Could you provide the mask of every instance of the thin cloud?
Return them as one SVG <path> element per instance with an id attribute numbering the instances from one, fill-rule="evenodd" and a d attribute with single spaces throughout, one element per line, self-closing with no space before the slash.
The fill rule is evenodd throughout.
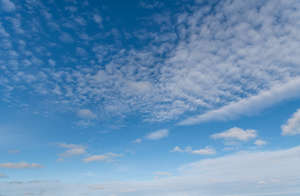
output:
<path id="1" fill-rule="evenodd" d="M 253 143 L 257 146 L 263 146 L 267 144 L 267 141 L 259 139 L 257 140 Z"/>
<path id="2" fill-rule="evenodd" d="M 158 140 L 168 137 L 169 133 L 168 129 L 163 129 L 159 130 L 152 132 L 145 136 L 146 139 L 151 140 Z"/>
<path id="3" fill-rule="evenodd" d="M 82 155 L 88 152 L 86 152 L 86 147 L 81 145 L 73 144 L 60 143 L 56 145 L 60 146 L 59 147 L 67 149 L 66 151 L 58 155 L 61 157 L 69 157 L 78 155 Z"/>
<path id="4" fill-rule="evenodd" d="M 252 129 L 246 129 L 246 130 L 236 127 L 234 127 L 229 129 L 224 131 L 225 132 L 218 133 L 211 135 L 211 138 L 215 139 L 232 140 L 240 141 L 244 142 L 248 141 L 257 137 L 257 131 Z"/>
<path id="5" fill-rule="evenodd" d="M 95 119 L 97 117 L 96 114 L 94 114 L 91 110 L 87 109 L 79 109 L 77 113 L 78 117 L 85 119 Z"/>
<path id="6" fill-rule="evenodd" d="M 39 164 L 33 163 L 28 163 L 24 162 L 16 163 L 9 162 L 7 163 L 0 163 L 0 167 L 3 168 L 18 169 L 36 168 L 42 168 L 43 166 Z"/>
<path id="7" fill-rule="evenodd" d="M 281 126 L 282 131 L 282 135 L 286 136 L 289 135 L 295 135 L 300 134 L 300 109 L 298 109 L 288 120 L 285 124 Z"/>
<path id="8" fill-rule="evenodd" d="M 114 161 L 115 158 L 123 156 L 121 154 L 111 153 L 105 153 L 107 154 L 99 155 L 94 155 L 87 157 L 83 159 L 83 162 L 88 163 L 97 161 L 100 162 L 110 162 Z"/>
<path id="9" fill-rule="evenodd" d="M 176 146 L 170 151 L 173 152 L 179 152 L 183 153 L 182 152 L 198 155 L 212 155 L 216 154 L 216 150 L 213 148 L 207 146 L 207 147 L 201 149 L 193 150 L 192 147 L 189 146 L 183 149 L 181 147 L 177 146 Z"/>
<path id="10" fill-rule="evenodd" d="M 8 0 L 1 0 L 2 8 L 4 11 L 9 12 L 14 11 L 16 9 L 15 5 L 12 1 Z"/>
<path id="11" fill-rule="evenodd" d="M 269 90 L 265 90 L 256 95 L 231 103 L 225 106 L 218 109 L 209 111 L 203 114 L 196 116 L 190 117 L 178 123 L 178 125 L 191 125 L 209 121 L 224 121 L 233 119 L 237 118 L 241 116 L 247 116 L 253 114 L 255 114 L 260 111 L 282 101 L 298 97 L 300 96 L 299 85 L 300 87 L 300 78 L 296 78 L 286 83 L 276 85 Z"/>

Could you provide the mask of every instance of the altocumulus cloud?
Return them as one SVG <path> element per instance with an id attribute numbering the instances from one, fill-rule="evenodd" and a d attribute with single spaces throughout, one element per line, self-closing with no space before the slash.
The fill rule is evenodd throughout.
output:
<path id="1" fill-rule="evenodd" d="M 35 163 L 29 163 L 23 162 L 15 163 L 9 162 L 7 163 L 0 163 L 0 167 L 4 168 L 19 169 L 34 168 L 42 168 L 43 166 L 39 164 Z"/>
<path id="2" fill-rule="evenodd" d="M 195 5 L 192 10 L 174 14 L 168 12 L 164 18 L 154 17 L 160 31 L 159 36 L 150 34 L 145 21 L 146 27 L 137 27 L 137 32 L 129 32 L 134 35 L 144 32 L 142 36 L 150 42 L 142 48 L 133 48 L 129 50 L 120 50 L 119 44 L 105 45 L 83 27 L 90 23 L 99 24 L 105 20 L 99 13 L 86 9 L 81 10 L 81 16 L 74 16 L 71 24 L 68 17 L 62 16 L 55 21 L 51 10 L 42 9 L 42 19 L 31 23 L 26 18 L 32 17 L 31 13 L 24 11 L 24 17 L 17 16 L 9 19 L 12 25 L 10 29 L 6 25 L 0 24 L 0 33 L 6 38 L 1 41 L 1 52 L 11 60 L 6 63 L 1 63 L 1 89 L 3 89 L 3 99 L 8 102 L 14 102 L 17 98 L 12 95 L 12 88 L 16 92 L 27 92 L 37 97 L 42 106 L 46 103 L 58 104 L 75 113 L 83 107 L 93 105 L 98 109 L 95 113 L 123 117 L 133 112 L 143 113 L 144 120 L 153 121 L 161 121 L 177 119 L 187 111 L 200 114 L 186 119 L 178 124 L 187 125 L 213 120 L 226 120 L 252 114 L 286 99 L 299 96 L 298 88 L 300 79 L 299 36 L 300 4 L 298 0 L 284 1 L 280 0 L 266 1 L 223 0 L 214 5 L 200 6 Z M 67 45 L 75 42 L 84 45 L 88 40 L 89 44 L 78 51 L 80 55 L 67 55 L 53 52 L 53 44 L 65 51 Z M 42 2 L 30 1 L 16 8 L 12 0 L 1 0 L 1 7 L 7 11 L 12 11 L 25 6 L 33 6 L 46 7 Z M 47 36 L 51 36 L 53 30 L 59 34 L 52 44 L 45 44 L 40 50 L 39 33 L 32 30 L 39 29 Z M 89 119 L 98 119 L 87 110 L 78 116 Z M 20 35 L 37 35 L 24 40 Z M 14 37 L 14 42 L 19 43 L 18 47 L 13 46 L 10 37 Z M 107 33 L 119 36 L 117 30 Z M 64 32 L 66 24 L 72 32 Z M 89 14 L 91 22 L 82 17 Z M 31 54 L 32 58 L 28 59 L 26 54 Z M 64 63 L 75 66 L 64 66 Z M 52 107 L 57 110 L 63 107 Z M 78 62 L 84 66 L 77 66 Z M 40 68 L 35 70 L 36 64 Z M 53 59 L 61 64 L 54 63 Z M 104 65 L 99 67 L 94 64 Z M 166 22 L 162 26 L 161 21 Z M 52 68 L 47 67 L 50 63 Z"/>

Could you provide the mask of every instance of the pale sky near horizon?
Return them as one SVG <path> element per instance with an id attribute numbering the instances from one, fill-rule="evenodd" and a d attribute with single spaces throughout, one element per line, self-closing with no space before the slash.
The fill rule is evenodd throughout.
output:
<path id="1" fill-rule="evenodd" d="M 300 10 L 300 1 L 295 0 L 122 0 L 0 0 L 0 196 L 226 196 L 295 196 L 300 194 Z"/>

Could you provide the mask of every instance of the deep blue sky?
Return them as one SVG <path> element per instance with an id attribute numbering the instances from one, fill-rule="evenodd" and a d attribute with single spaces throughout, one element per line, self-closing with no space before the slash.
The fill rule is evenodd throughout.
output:
<path id="1" fill-rule="evenodd" d="M 300 161 L 300 88 L 300 3 L 296 0 L 254 0 L 250 1 L 234 0 L 213 1 L 197 0 L 148 0 L 104 0 L 100 1 L 84 0 L 51 0 L 47 1 L 29 0 L 0 0 L 0 186 L 0 196 L 32 195 L 37 196 L 77 196 L 81 195 L 94 196 L 154 196 L 235 196 L 296 195 L 300 193 L 299 165 Z"/>

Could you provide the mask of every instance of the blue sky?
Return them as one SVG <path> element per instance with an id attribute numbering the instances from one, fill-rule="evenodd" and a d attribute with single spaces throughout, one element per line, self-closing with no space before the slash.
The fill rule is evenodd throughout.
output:
<path id="1" fill-rule="evenodd" d="M 300 194 L 300 57 L 300 2 L 296 0 L 224 0 L 220 1 L 214 0 L 132 0 L 128 1 L 116 0 L 51 0 L 47 1 L 29 0 L 0 0 L 0 196 L 30 195 L 35 196 L 97 196 L 236 196 L 274 196 L 278 195 L 295 196 Z"/>

